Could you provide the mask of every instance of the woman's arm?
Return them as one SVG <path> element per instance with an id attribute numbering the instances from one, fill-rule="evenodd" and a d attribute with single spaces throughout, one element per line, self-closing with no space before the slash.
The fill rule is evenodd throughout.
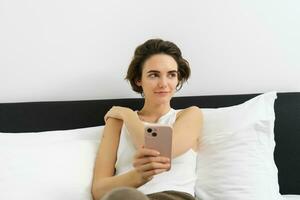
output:
<path id="1" fill-rule="evenodd" d="M 201 136 L 203 119 L 201 110 L 196 106 L 191 106 L 191 107 L 181 110 L 177 115 L 175 123 L 173 125 L 173 130 L 172 153 L 172 158 L 176 157 L 184 153 L 191 148 L 196 145 L 200 135 Z M 123 120 L 129 132 L 131 138 L 137 149 L 144 145 L 144 125 L 138 117 L 137 113 L 128 108 L 122 107 L 113 107 L 109 116 Z"/>
<path id="2" fill-rule="evenodd" d="M 184 153 L 196 145 L 197 145 L 199 139 L 202 132 L 203 120 L 202 111 L 196 106 L 192 106 L 190 107 L 180 111 L 177 115 L 176 121 L 175 122 L 173 126 L 173 132 L 172 157 L 176 157 Z"/>
<path id="3" fill-rule="evenodd" d="M 138 117 L 137 113 L 130 109 L 131 108 L 117 106 L 113 106 L 107 113 L 104 118 L 105 121 L 109 119 L 110 118 L 114 118 L 119 119 L 123 121 L 129 133 L 130 137 L 132 139 L 134 146 L 135 144 L 136 149 L 138 149 L 144 145 L 144 125 L 142 121 Z"/>
<path id="4" fill-rule="evenodd" d="M 132 187 L 136 188 L 144 184 L 150 180 L 154 175 L 164 172 L 169 167 L 165 158 L 160 157 L 150 150 L 139 150 L 135 156 L 134 161 L 134 169 L 124 174 L 115 176 L 115 163 L 117 159 L 117 151 L 120 138 L 120 135 L 123 122 L 120 120 L 113 118 L 109 118 L 106 122 L 103 135 L 96 159 L 93 181 L 92 186 L 92 194 L 94 199 L 98 200 L 107 192 L 117 187 L 124 186 Z"/>
<path id="5" fill-rule="evenodd" d="M 108 191 L 116 187 L 121 186 L 128 186 L 135 187 L 138 185 L 136 175 L 132 172 L 128 173 L 118 176 L 114 176 L 115 170 L 115 164 L 117 157 L 117 152 L 119 141 L 121 129 L 123 122 L 120 120 L 113 118 L 108 119 L 106 124 L 104 130 L 101 142 L 96 159 L 96 163 L 95 164 L 93 181 L 92 186 L 92 194 L 94 199 L 97 200 L 101 197 Z"/>

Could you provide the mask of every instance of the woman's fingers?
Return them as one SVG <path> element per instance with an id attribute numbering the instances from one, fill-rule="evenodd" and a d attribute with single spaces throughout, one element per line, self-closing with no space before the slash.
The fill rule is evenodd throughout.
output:
<path id="1" fill-rule="evenodd" d="M 161 156 L 159 156 L 159 152 L 156 151 L 152 149 L 143 148 L 142 146 L 136 153 L 134 157 L 133 165 L 144 181 L 149 181 L 156 175 L 164 172 L 170 169 L 170 162 L 169 158 Z"/>
<path id="2" fill-rule="evenodd" d="M 168 163 L 162 164 L 164 163 L 150 162 L 152 163 L 145 164 L 138 167 L 135 167 L 136 172 L 139 174 L 144 183 L 149 181 L 156 175 L 164 172 L 169 170 L 170 168 L 170 164 Z"/>
<path id="3" fill-rule="evenodd" d="M 168 163 L 170 162 L 169 158 L 165 157 L 158 156 L 154 157 L 153 156 L 149 157 L 145 157 L 137 159 L 136 158 L 133 162 L 133 166 L 136 167 L 149 163 L 153 162 L 164 163 Z"/>
<path id="4" fill-rule="evenodd" d="M 166 164 L 162 163 L 153 162 L 146 164 L 139 167 L 138 170 L 142 172 L 150 171 L 154 170 L 158 170 L 163 169 L 168 170 L 170 168 L 170 164 L 168 163 L 164 163 Z"/>
<path id="5" fill-rule="evenodd" d="M 148 163 L 156 162 L 159 163 L 168 163 L 170 162 L 169 158 L 165 157 L 159 156 L 159 152 L 155 150 L 144 148 L 142 148 L 138 150 L 134 157 L 133 166 L 136 167 L 147 164 Z"/>
<path id="6" fill-rule="evenodd" d="M 166 169 L 156 169 L 154 170 L 148 171 L 144 173 L 143 174 L 143 178 L 147 180 L 151 180 L 154 176 L 155 175 L 162 173 L 166 171 Z"/>
<path id="7" fill-rule="evenodd" d="M 111 109 L 105 114 L 104 119 L 105 123 L 107 121 L 110 116 L 111 118 Z"/>
<path id="8" fill-rule="evenodd" d="M 150 149 L 144 148 L 140 148 L 136 153 L 134 157 L 136 159 L 142 158 L 148 156 L 158 156 L 160 153 L 158 151 Z"/>
<path id="9" fill-rule="evenodd" d="M 109 117 L 107 112 L 104 117 L 104 120 L 106 123 Z"/>
<path id="10" fill-rule="evenodd" d="M 121 116 L 120 115 L 120 108 L 115 106 L 111 107 L 113 108 L 109 108 L 111 109 L 105 114 L 104 119 L 105 123 L 110 117 L 113 118 L 114 118 L 122 120 Z"/>

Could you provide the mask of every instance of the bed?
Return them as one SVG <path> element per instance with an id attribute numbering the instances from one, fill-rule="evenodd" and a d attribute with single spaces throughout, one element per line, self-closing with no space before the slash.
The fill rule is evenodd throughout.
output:
<path id="1" fill-rule="evenodd" d="M 66 101 L 32 102 L 10 103 L 0 103 L 0 131 L 2 134 L 7 133 L 16 135 L 20 133 L 24 134 L 27 133 L 61 130 L 79 129 L 87 127 L 96 127 L 104 124 L 103 117 L 110 107 L 116 105 L 129 107 L 136 111 L 142 107 L 142 99 L 137 98 L 135 99 L 116 99 L 94 100 Z M 277 98 L 275 102 L 275 124 L 274 129 L 276 146 L 274 152 L 274 158 L 278 171 L 278 181 L 281 194 L 287 199 L 300 199 L 300 132 L 300 92 L 290 92 L 286 93 L 277 93 Z M 185 97 L 174 97 L 171 103 L 173 108 L 178 109 L 194 105 L 203 108 L 212 108 L 227 107 L 241 104 L 259 95 L 260 94 L 240 94 L 236 95 L 193 96 Z M 3 184 L 3 173 L 0 177 L 0 185 Z"/>

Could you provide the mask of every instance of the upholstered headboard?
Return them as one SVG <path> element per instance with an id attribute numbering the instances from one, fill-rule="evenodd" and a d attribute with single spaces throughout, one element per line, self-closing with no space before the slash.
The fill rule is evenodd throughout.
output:
<path id="1" fill-rule="evenodd" d="M 6 103 L 0 103 L 0 132 L 13 132 L 11 133 L 70 129 L 104 125 L 103 117 L 110 107 L 114 105 L 126 106 L 136 110 L 141 108 L 142 104 L 142 99 L 112 99 L 110 100 L 67 101 L 47 102 Z M 275 125 L 275 136 L 276 146 L 274 154 L 279 173 L 279 178 L 280 192 L 283 194 L 300 194 L 300 115 L 300 92 L 295 93 L 278 93 L 278 97 L 275 103 L 275 112 L 276 116 Z M 174 97 L 172 101 L 172 107 L 177 109 L 186 107 L 191 105 L 195 105 L 204 108 L 213 108 L 230 106 L 242 103 L 259 94 L 244 94 L 242 95 L 229 95 L 207 96 Z"/>

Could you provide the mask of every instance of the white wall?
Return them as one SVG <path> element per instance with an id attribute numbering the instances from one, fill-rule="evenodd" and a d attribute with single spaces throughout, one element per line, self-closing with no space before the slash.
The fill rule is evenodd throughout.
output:
<path id="1" fill-rule="evenodd" d="M 136 46 L 148 39 L 157 37 L 175 42 L 179 46 L 190 63 L 192 68 L 192 75 L 189 81 L 176 96 L 223 94 L 254 93 L 275 90 L 285 92 L 293 91 L 300 92 L 300 0 L 232 0 L 228 1 L 214 0 L 191 0 L 187 1 L 177 0 L 154 0 L 150 1 L 142 0 L 111 0 L 107 1 L 91 0 L 54 0 L 50 1 L 30 0 L 0 0 L 0 102 L 41 101 L 118 98 L 139 96 L 130 90 L 129 84 L 124 79 L 127 68 Z"/>

